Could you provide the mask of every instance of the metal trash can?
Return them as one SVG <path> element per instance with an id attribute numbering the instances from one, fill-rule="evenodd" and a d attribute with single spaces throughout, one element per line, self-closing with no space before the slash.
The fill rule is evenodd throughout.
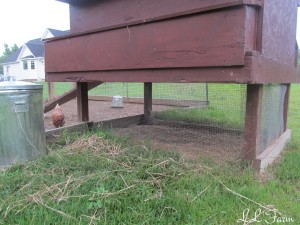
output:
<path id="1" fill-rule="evenodd" d="M 19 81 L 13 82 L 6 81 L 4 82 L 0 82 L 0 168 L 5 168 L 15 163 L 28 161 L 36 158 L 46 153 L 45 146 L 45 136 L 43 107 L 42 103 L 43 97 L 43 85 Z"/>

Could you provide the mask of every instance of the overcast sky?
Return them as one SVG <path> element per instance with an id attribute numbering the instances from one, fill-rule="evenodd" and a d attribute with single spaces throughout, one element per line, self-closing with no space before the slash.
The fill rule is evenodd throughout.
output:
<path id="1" fill-rule="evenodd" d="M 15 43 L 19 46 L 32 39 L 41 37 L 46 28 L 51 28 L 56 29 L 65 30 L 69 29 L 69 9 L 67 4 L 63 3 L 53 0 L 0 0 L 0 53 L 4 52 L 3 45 L 5 42 L 11 46 Z M 298 22 L 298 26 L 297 39 L 300 44 L 300 15 L 299 13 Z"/>
<path id="2" fill-rule="evenodd" d="M 41 37 L 46 28 L 50 28 L 62 30 L 69 30 L 69 9 L 67 4 L 63 3 L 53 0 L 0 0 L 0 53 L 4 52 L 3 45 L 5 42 L 11 46 L 15 43 L 19 46 L 32 39 Z"/>

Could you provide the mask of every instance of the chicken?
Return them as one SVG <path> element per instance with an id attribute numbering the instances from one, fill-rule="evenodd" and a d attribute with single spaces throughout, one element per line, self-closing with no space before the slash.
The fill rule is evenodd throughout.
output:
<path id="1" fill-rule="evenodd" d="M 52 124 L 57 128 L 61 127 L 65 124 L 64 115 L 64 114 L 62 110 L 58 104 L 57 104 L 52 113 L 51 118 L 52 120 Z"/>

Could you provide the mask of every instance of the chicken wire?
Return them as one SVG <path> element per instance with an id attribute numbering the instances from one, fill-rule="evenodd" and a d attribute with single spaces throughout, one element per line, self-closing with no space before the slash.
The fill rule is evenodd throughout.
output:
<path id="1" fill-rule="evenodd" d="M 207 96 L 207 84 L 197 84 L 175 83 L 153 83 L 153 104 L 156 105 L 181 106 L 189 106 L 201 104 L 206 105 L 208 101 Z M 97 100 L 110 101 L 113 96 L 122 96 L 125 103 L 143 103 L 144 93 L 144 88 L 143 83 L 105 83 L 88 92 L 90 97 Z"/>
<path id="2" fill-rule="evenodd" d="M 264 85 L 263 88 L 262 111 L 261 120 L 260 134 L 259 145 L 258 150 L 259 150 L 258 154 L 262 153 L 265 149 L 273 143 L 284 131 L 284 101 L 287 90 L 287 86 L 283 84 L 281 85 Z"/>
<path id="3" fill-rule="evenodd" d="M 245 120 L 246 90 L 246 85 L 236 84 L 202 84 L 198 87 L 202 87 L 202 93 L 206 93 L 205 97 L 200 100 L 198 105 L 196 104 L 185 107 L 179 107 L 155 113 L 156 124 L 162 124 L 170 126 L 173 128 L 172 132 L 176 133 L 180 130 L 180 138 L 184 139 L 184 142 L 189 143 L 195 142 L 197 144 L 197 148 L 195 151 L 224 154 L 224 158 L 233 153 L 239 157 L 243 147 Z M 203 104 L 203 100 L 206 101 L 207 104 Z"/>
<path id="4" fill-rule="evenodd" d="M 143 133 L 148 136 L 142 137 L 148 140 L 154 138 L 153 133 L 156 133 L 161 142 L 172 142 L 175 146 L 180 139 L 190 149 L 190 143 L 194 143 L 197 147 L 197 151 L 214 151 L 218 152 L 231 151 L 237 156 L 242 152 L 244 141 L 245 119 L 246 113 L 246 84 L 200 83 L 153 83 L 153 122 L 147 127 L 143 127 L 135 128 L 134 132 Z M 114 83 L 104 83 L 89 91 L 89 101 L 97 101 L 97 103 L 90 103 L 90 119 L 93 121 L 100 121 L 142 114 L 144 109 L 144 83 L 128 83 L 116 82 Z M 284 119 L 283 115 L 285 95 L 287 91 L 287 85 L 263 85 L 263 91 L 262 108 L 260 126 L 258 149 L 258 155 L 262 152 L 276 140 L 284 132 Z M 74 87 L 74 83 L 55 83 L 55 94 L 58 96 L 70 90 Z M 112 104 L 113 96 L 123 96 L 123 107 L 118 109 L 112 109 Z M 44 85 L 44 98 L 46 98 L 48 93 L 48 86 L 46 82 Z M 150 130 L 151 126 L 156 126 L 155 129 Z M 149 128 L 150 132 L 144 130 Z"/>

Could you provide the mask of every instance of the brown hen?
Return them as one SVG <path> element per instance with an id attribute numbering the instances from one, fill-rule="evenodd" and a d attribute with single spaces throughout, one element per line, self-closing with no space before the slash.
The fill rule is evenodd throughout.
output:
<path id="1" fill-rule="evenodd" d="M 52 118 L 52 124 L 57 128 L 61 127 L 65 124 L 64 115 L 63 111 L 62 110 L 58 104 L 57 104 L 52 113 L 51 120 Z"/>

